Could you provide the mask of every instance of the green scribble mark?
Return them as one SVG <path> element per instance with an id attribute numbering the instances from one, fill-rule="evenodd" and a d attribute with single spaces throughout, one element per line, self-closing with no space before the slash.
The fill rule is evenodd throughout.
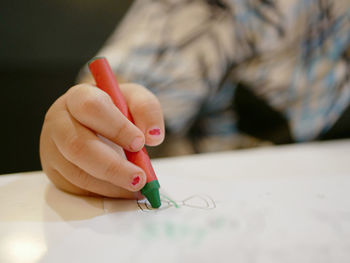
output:
<path id="1" fill-rule="evenodd" d="M 143 228 L 142 239 L 146 241 L 150 241 L 159 239 L 161 240 L 175 242 L 174 244 L 180 240 L 184 244 L 189 246 L 198 247 L 204 240 L 208 238 L 208 235 L 214 231 L 214 227 L 208 228 L 204 225 L 197 225 L 185 223 L 179 223 L 172 221 L 165 220 L 156 224 L 146 223 Z"/>
<path id="2" fill-rule="evenodd" d="M 163 194 L 161 194 L 161 198 L 162 197 L 168 201 L 172 204 L 174 204 L 172 205 L 176 208 L 180 208 L 178 204 L 173 200 L 169 197 Z"/>
<path id="3" fill-rule="evenodd" d="M 226 219 L 223 217 L 219 217 L 215 219 L 216 220 L 212 222 L 211 225 L 214 229 L 218 229 L 222 228 L 225 224 L 226 223 Z"/>
<path id="4" fill-rule="evenodd" d="M 176 231 L 173 224 L 170 222 L 166 222 L 164 225 L 164 229 L 166 234 L 168 238 L 172 238 L 176 235 Z"/>
<path id="5" fill-rule="evenodd" d="M 155 238 L 158 234 L 158 230 L 156 225 L 151 224 L 147 224 L 145 228 L 143 229 L 146 231 L 144 231 L 146 239 L 151 239 Z"/>
<path id="6" fill-rule="evenodd" d="M 206 237 L 208 233 L 208 232 L 205 228 L 201 227 L 195 230 L 194 231 L 194 236 L 193 245 L 196 246 L 200 244 Z"/>

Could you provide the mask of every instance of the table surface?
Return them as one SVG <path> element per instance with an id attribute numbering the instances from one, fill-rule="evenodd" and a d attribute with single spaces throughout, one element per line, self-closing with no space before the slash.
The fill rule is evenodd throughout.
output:
<path id="1" fill-rule="evenodd" d="M 0 176 L 0 262 L 162 262 L 211 262 L 217 260 L 227 262 L 350 262 L 350 140 L 333 141 L 273 147 L 152 160 L 162 186 L 163 206 L 158 210 L 150 210 L 146 202 L 140 201 L 74 196 L 56 189 L 41 171 Z"/>

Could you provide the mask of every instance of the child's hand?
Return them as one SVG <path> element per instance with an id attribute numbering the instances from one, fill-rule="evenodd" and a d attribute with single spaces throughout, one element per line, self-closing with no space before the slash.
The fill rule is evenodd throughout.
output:
<path id="1" fill-rule="evenodd" d="M 120 86 L 131 113 L 134 119 L 135 125 L 130 122 L 120 112 L 106 93 L 89 84 L 81 84 L 71 88 L 52 105 L 46 115 L 41 134 L 40 143 L 40 156 L 43 170 L 56 186 L 66 191 L 77 194 L 96 194 L 111 197 L 131 198 L 136 196 L 136 192 L 144 186 L 146 178 L 142 169 L 131 163 L 102 141 L 96 134 L 100 135 L 129 151 L 138 151 L 146 144 L 152 146 L 160 144 L 164 138 L 164 123 L 160 104 L 155 96 L 143 87 L 135 84 L 124 84 Z"/>

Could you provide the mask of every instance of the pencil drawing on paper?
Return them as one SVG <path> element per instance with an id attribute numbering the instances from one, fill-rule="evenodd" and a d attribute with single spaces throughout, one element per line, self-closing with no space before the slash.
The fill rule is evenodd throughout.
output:
<path id="1" fill-rule="evenodd" d="M 214 209 L 216 206 L 215 201 L 209 196 L 200 194 L 196 194 L 188 197 L 180 201 L 176 201 L 166 195 L 160 193 L 162 205 L 161 207 L 157 209 L 153 209 L 149 202 L 145 199 L 140 200 L 142 199 L 137 200 L 137 204 L 140 210 L 144 212 L 155 210 L 157 211 L 172 208 L 178 208 L 185 207 L 197 209 L 207 210 Z"/>

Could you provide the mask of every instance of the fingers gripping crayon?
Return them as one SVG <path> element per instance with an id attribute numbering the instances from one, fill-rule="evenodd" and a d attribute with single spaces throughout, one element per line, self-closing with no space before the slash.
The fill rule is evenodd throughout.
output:
<path id="1" fill-rule="evenodd" d="M 106 92 L 111 98 L 113 102 L 122 113 L 124 115 L 133 123 L 134 123 L 133 119 L 128 109 L 128 107 L 122 94 L 117 81 L 111 68 L 106 58 L 102 57 L 97 57 L 89 61 L 88 65 L 91 72 L 95 80 L 97 87 Z M 131 152 L 124 150 L 127 159 L 131 162 L 143 169 L 146 175 L 147 179 L 145 186 L 141 189 L 141 193 L 145 196 L 152 206 L 153 208 L 157 208 L 161 206 L 159 191 L 160 186 L 151 163 L 145 147 L 143 149 L 137 152 Z"/>

